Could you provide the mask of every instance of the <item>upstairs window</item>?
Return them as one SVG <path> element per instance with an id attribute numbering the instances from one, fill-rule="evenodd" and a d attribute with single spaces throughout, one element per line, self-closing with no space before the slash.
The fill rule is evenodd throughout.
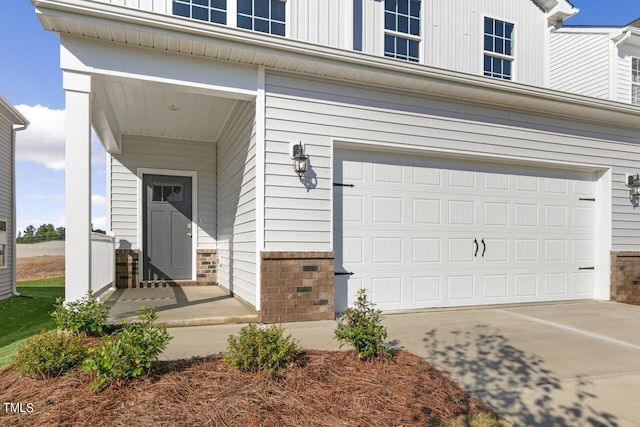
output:
<path id="1" fill-rule="evenodd" d="M 237 9 L 237 27 L 276 35 L 285 36 L 285 1 L 281 0 L 238 0 Z"/>
<path id="2" fill-rule="evenodd" d="M 512 63 L 514 59 L 514 24 L 487 17 L 484 17 L 484 75 L 491 77 L 510 80 L 512 79 Z"/>
<path id="3" fill-rule="evenodd" d="M 419 62 L 420 57 L 419 50 L 421 39 L 421 20 L 420 16 L 421 10 L 421 0 L 385 0 L 385 17 L 384 52 L 384 56 L 415 62 Z"/>
<path id="4" fill-rule="evenodd" d="M 632 58 L 632 84 L 631 88 L 632 90 L 632 103 L 640 106 L 640 58 Z"/>
<path id="5" fill-rule="evenodd" d="M 222 24 L 227 24 L 226 14 L 227 8 L 227 0 L 173 0 L 173 14 L 199 20 Z"/>

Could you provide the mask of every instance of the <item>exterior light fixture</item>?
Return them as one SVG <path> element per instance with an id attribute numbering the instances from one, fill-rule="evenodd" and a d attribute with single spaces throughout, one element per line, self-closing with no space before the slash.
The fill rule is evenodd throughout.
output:
<path id="1" fill-rule="evenodd" d="M 298 176 L 300 180 L 307 170 L 307 157 L 304 153 L 304 148 L 301 141 L 297 144 L 292 146 L 292 151 L 293 167 L 294 171 Z"/>
<path id="2" fill-rule="evenodd" d="M 636 207 L 640 198 L 640 174 L 626 174 L 626 184 L 629 189 L 630 199 Z"/>
<path id="3" fill-rule="evenodd" d="M 174 112 L 180 110 L 180 107 L 173 104 L 171 104 L 166 106 L 167 109 Z"/>

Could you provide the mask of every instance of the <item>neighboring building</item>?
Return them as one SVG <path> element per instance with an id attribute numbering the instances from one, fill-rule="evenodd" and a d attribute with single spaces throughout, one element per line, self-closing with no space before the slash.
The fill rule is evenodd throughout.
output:
<path id="1" fill-rule="evenodd" d="M 550 29 L 578 11 L 565 0 L 489 0 L 476 2 L 444 0 L 218 0 L 201 7 L 199 1 L 145 1 L 33 0 L 44 29 L 59 33 L 67 115 L 76 119 L 67 123 L 67 241 L 66 298 L 77 299 L 87 291 L 93 265 L 101 262 L 90 249 L 90 129 L 92 125 L 107 150 L 108 227 L 117 241 L 117 285 L 138 286 L 139 282 L 214 280 L 259 310 L 263 322 L 331 318 L 353 301 L 357 288 L 367 288 L 374 302 L 383 310 L 581 299 L 623 298 L 632 284 L 617 266 L 618 255 L 640 254 L 640 215 L 626 185 L 626 174 L 640 173 L 640 107 L 547 89 Z M 302 142 L 308 168 L 300 179 L 293 169 L 292 159 L 297 143 Z"/>
<path id="2" fill-rule="evenodd" d="M 550 88 L 626 103 L 640 105 L 640 19 L 622 27 L 572 26 L 561 27 L 552 32 L 550 48 L 551 67 L 550 72 Z"/>
<path id="3" fill-rule="evenodd" d="M 4 97 L 0 94 L 0 300 L 16 294 L 16 265 L 15 248 L 16 226 L 15 219 L 16 215 L 15 208 L 16 203 L 15 192 L 15 132 L 26 128 L 29 123 L 18 110 L 7 101 Z"/>

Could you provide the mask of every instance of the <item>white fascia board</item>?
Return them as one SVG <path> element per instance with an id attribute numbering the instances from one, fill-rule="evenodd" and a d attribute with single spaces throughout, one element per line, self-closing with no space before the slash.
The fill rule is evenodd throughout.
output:
<path id="1" fill-rule="evenodd" d="M 23 130 L 29 125 L 29 121 L 8 101 L 5 97 L 0 94 L 0 114 L 6 118 L 14 125 L 20 126 L 22 127 L 15 130 Z"/>
<path id="2" fill-rule="evenodd" d="M 127 29 L 134 32 L 154 32 L 182 39 L 212 43 L 222 47 L 242 49 L 252 54 L 251 64 L 278 69 L 279 63 L 288 60 L 315 62 L 320 65 L 348 70 L 357 76 L 349 80 L 358 83 L 371 84 L 357 74 L 372 74 L 397 77 L 405 82 L 406 86 L 395 90 L 415 90 L 422 94 L 446 98 L 446 87 L 456 86 L 465 89 L 465 101 L 482 105 L 490 103 L 497 93 L 503 97 L 505 108 L 570 118 L 592 123 L 636 129 L 640 129 L 640 107 L 561 91 L 532 86 L 418 64 L 399 61 L 394 59 L 263 34 L 246 30 L 206 23 L 109 4 L 74 0 L 33 0 L 38 13 L 69 19 L 74 22 L 93 23 Z M 428 81 L 431 92 L 419 89 Z M 47 26 L 48 19 L 42 20 L 44 28 L 53 31 L 57 30 Z M 78 24 L 69 28 L 79 28 Z"/>

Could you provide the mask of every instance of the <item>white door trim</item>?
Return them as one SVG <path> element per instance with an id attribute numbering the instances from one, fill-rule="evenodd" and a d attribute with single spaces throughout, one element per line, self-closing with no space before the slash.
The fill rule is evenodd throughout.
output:
<path id="1" fill-rule="evenodd" d="M 143 180 L 144 175 L 162 175 L 188 177 L 192 178 L 192 248 L 192 268 L 191 281 L 197 280 L 197 252 L 199 231 L 198 224 L 197 191 L 197 171 L 178 170 L 151 168 L 137 168 L 137 196 L 136 203 L 138 215 L 137 224 L 137 237 L 139 254 L 139 263 L 144 259 L 143 248 L 143 215 L 144 215 L 142 202 Z M 141 266 L 138 271 L 142 271 Z"/>

